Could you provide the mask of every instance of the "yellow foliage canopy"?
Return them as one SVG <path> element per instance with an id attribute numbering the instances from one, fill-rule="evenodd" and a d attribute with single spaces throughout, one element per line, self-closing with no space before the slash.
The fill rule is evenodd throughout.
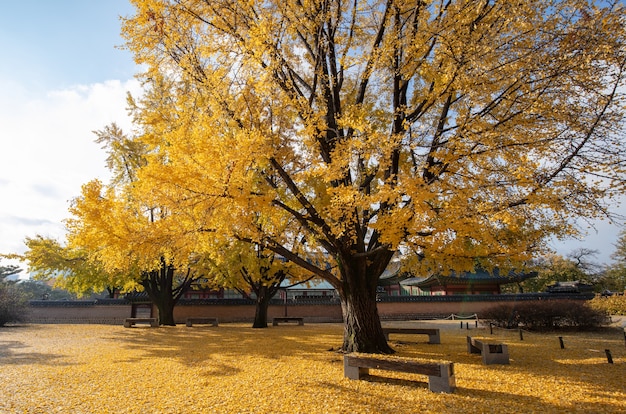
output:
<path id="1" fill-rule="evenodd" d="M 111 292 L 125 284 L 126 276 L 117 272 L 106 271 L 100 262 L 92 259 L 87 251 L 81 248 L 72 248 L 62 245 L 56 240 L 38 235 L 32 238 L 26 238 L 25 243 L 28 250 L 22 255 L 18 255 L 19 259 L 28 262 L 29 268 L 35 279 L 46 280 L 50 279 L 54 281 L 55 286 L 63 288 L 79 295 L 102 292 L 106 289 Z"/>
<path id="2" fill-rule="evenodd" d="M 136 14 L 124 20 L 123 32 L 129 49 L 146 69 L 141 77 L 150 89 L 134 110 L 143 138 L 153 155 L 141 176 L 147 189 L 196 228 L 201 226 L 261 244 L 334 284 L 343 299 L 369 304 L 356 319 L 375 320 L 375 284 L 397 250 L 413 259 L 414 272 L 470 270 L 474 265 L 516 267 L 544 248 L 547 237 L 575 234 L 574 218 L 610 215 L 603 201 L 624 190 L 625 156 L 620 128 L 623 117 L 621 88 L 624 83 L 624 8 L 607 1 L 601 6 L 582 0 L 496 2 L 463 0 L 445 2 L 393 0 L 313 1 L 135 0 Z"/>
<path id="3" fill-rule="evenodd" d="M 609 5 L 602 9 L 579 0 L 503 3 L 456 1 L 449 3 L 393 1 L 295 3 L 221 0 L 213 2 L 136 0 L 137 14 L 125 21 L 124 34 L 137 60 L 148 67 L 143 77 L 152 89 L 137 111 L 145 136 L 160 160 L 151 166 L 150 187 L 157 181 L 161 198 L 173 187 L 183 191 L 173 203 L 192 199 L 200 222 L 207 223 L 206 210 L 214 211 L 213 227 L 224 226 L 243 237 L 294 248 L 296 243 L 280 240 L 275 223 L 286 221 L 285 215 L 297 222 L 292 234 L 307 237 L 309 251 L 321 248 L 335 257 L 343 245 L 360 254 L 383 247 L 392 251 L 402 246 L 423 256 L 422 267 L 473 266 L 475 258 L 522 261 L 541 248 L 546 236 L 573 234 L 572 217 L 606 214 L 598 200 L 619 190 L 625 177 L 616 126 L 621 118 L 617 89 L 623 83 L 623 9 Z M 263 223 L 243 228 L 251 209 L 263 215 Z"/>

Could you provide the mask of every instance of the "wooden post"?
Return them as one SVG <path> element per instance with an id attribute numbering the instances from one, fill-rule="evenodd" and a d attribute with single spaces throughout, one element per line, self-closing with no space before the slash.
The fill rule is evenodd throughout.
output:
<path id="1" fill-rule="evenodd" d="M 613 361 L 611 353 L 609 349 L 605 349 L 605 351 L 608 363 L 611 364 L 613 364 Z"/>
<path id="2" fill-rule="evenodd" d="M 523 333 L 522 329 L 519 329 L 519 336 L 521 341 L 523 341 Z"/>
<path id="3" fill-rule="evenodd" d="M 490 333 L 492 336 L 493 332 L 493 325 L 490 321 L 489 325 L 490 329 Z"/>
<path id="4" fill-rule="evenodd" d="M 562 337 L 558 337 L 559 339 L 560 344 L 560 348 L 563 349 L 565 348 L 564 344 L 563 339 Z"/>

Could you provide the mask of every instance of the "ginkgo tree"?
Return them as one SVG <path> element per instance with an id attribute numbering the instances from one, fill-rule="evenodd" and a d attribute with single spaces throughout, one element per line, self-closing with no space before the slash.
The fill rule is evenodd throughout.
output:
<path id="1" fill-rule="evenodd" d="M 71 217 L 66 220 L 67 236 L 67 249 L 83 251 L 88 264 L 96 264 L 107 274 L 123 275 L 121 291 L 144 290 L 158 310 L 160 325 L 174 325 L 174 307 L 187 290 L 204 275 L 203 259 L 193 251 L 195 243 L 193 234 L 189 236 L 181 230 L 179 215 L 166 209 L 148 192 L 137 192 L 137 171 L 145 162 L 147 147 L 127 136 L 114 123 L 101 131 L 96 131 L 97 142 L 102 143 L 108 154 L 107 164 L 112 174 L 111 183 L 105 184 L 98 180 L 93 180 L 83 185 L 81 195 L 74 199 L 69 209 Z M 98 282 L 94 278 L 83 275 L 80 279 L 86 284 Z"/>
<path id="2" fill-rule="evenodd" d="M 148 208 L 143 204 L 125 193 L 118 193 L 115 188 L 106 186 L 96 179 L 83 186 L 81 195 L 74 200 L 70 210 L 72 217 L 66 220 L 68 247 L 74 249 L 79 248 L 87 252 L 89 261 L 101 264 L 106 273 L 124 274 L 122 291 L 144 290 L 157 308 L 161 325 L 175 325 L 174 312 L 175 305 L 192 284 L 203 277 L 201 261 L 188 246 L 194 245 L 179 231 L 175 217 L 164 212 L 156 207 Z M 95 282 L 93 279 L 86 279 L 85 283 Z"/>
<path id="3" fill-rule="evenodd" d="M 233 239 L 229 242 L 222 242 L 220 246 L 204 253 L 211 265 L 207 271 L 213 285 L 234 289 L 245 297 L 255 300 L 256 306 L 252 328 L 266 328 L 268 320 L 268 309 L 271 299 L 284 287 L 283 282 L 293 285 L 306 282 L 312 278 L 309 272 L 303 271 L 302 267 L 296 266 L 270 250 L 264 250 L 258 245 Z"/>
<path id="4" fill-rule="evenodd" d="M 79 295 L 107 288 L 111 297 L 116 291 L 126 292 L 144 290 L 159 311 L 159 323 L 167 325 L 174 325 L 174 306 L 191 284 L 201 277 L 198 256 L 186 248 L 188 239 L 176 231 L 176 219 L 163 210 L 153 199 L 143 199 L 135 196 L 133 190 L 137 170 L 144 164 L 147 148 L 139 142 L 130 138 L 115 123 L 94 132 L 107 153 L 107 166 L 111 173 L 111 181 L 106 185 L 96 179 L 82 186 L 82 194 L 74 199 L 69 209 L 72 217 L 66 220 L 67 243 L 64 247 L 59 241 L 39 236 L 25 239 L 27 250 L 23 255 L 12 255 L 27 262 L 38 279 L 55 279 L 56 284 Z"/>
<path id="5" fill-rule="evenodd" d="M 579 0 L 518 1 L 464 0 L 429 1 L 389 0 L 339 0 L 260 1 L 132 0 L 136 13 L 123 21 L 123 37 L 145 71 L 139 75 L 149 92 L 136 103 L 135 116 L 142 140 L 152 151 L 140 180 L 184 212 L 190 231 L 211 228 L 273 251 L 333 284 L 341 299 L 345 325 L 343 350 L 392 353 L 382 333 L 375 300 L 377 281 L 396 252 L 402 252 L 415 272 L 469 270 L 476 264 L 514 267 L 546 248 L 547 236 L 567 237 L 576 233 L 575 219 L 610 215 L 605 200 L 624 190 L 625 157 L 621 132 L 624 73 L 624 8 L 616 1 L 596 3 Z M 292 225 L 281 235 L 275 231 L 288 215 Z M 258 213 L 263 222 L 248 221 L 250 210 Z"/>
<path id="6" fill-rule="evenodd" d="M 13 258 L 27 262 L 31 271 L 36 279 L 45 280 L 53 279 L 56 285 L 80 296 L 106 289 L 112 298 L 116 291 L 128 284 L 130 277 L 125 268 L 116 268 L 103 264 L 93 253 L 99 250 L 91 251 L 84 245 L 64 245 L 57 240 L 47 237 L 37 235 L 33 237 L 28 237 L 23 241 L 27 248 L 24 254 L 12 254 Z M 134 172 L 143 162 L 146 149 L 138 142 L 128 138 L 114 122 L 101 130 L 94 131 L 97 137 L 96 142 L 102 144 L 104 150 L 108 153 L 106 163 L 111 173 L 111 186 L 121 186 L 130 183 L 134 180 Z M 100 214 L 96 212 L 92 217 L 99 219 L 107 213 L 103 210 Z M 73 227 L 77 228 L 75 218 Z M 94 185 L 83 188 L 86 190 Z M 93 221 L 91 225 L 97 224 Z"/>
<path id="7" fill-rule="evenodd" d="M 27 249 L 22 255 L 13 255 L 13 257 L 27 263 L 31 273 L 36 280 L 53 280 L 55 286 L 77 294 L 81 296 L 86 294 L 97 293 L 107 290 L 109 297 L 113 298 L 115 293 L 125 282 L 126 276 L 118 272 L 107 272 L 101 263 L 91 259 L 89 253 L 83 249 L 64 246 L 57 240 L 37 234 L 35 237 L 27 237 L 24 242 Z"/>

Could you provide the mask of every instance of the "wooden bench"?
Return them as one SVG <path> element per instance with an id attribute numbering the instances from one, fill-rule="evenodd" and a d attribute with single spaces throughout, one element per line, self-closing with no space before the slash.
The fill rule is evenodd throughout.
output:
<path id="1" fill-rule="evenodd" d="M 189 317 L 186 321 L 186 326 L 188 327 L 192 327 L 194 323 L 195 324 L 209 324 L 213 326 L 218 326 L 218 319 L 213 317 Z"/>
<path id="2" fill-rule="evenodd" d="M 473 338 L 467 335 L 467 341 L 468 353 L 473 354 L 481 354 L 484 365 L 497 364 L 509 364 L 509 357 L 508 346 L 504 344 L 490 344 Z"/>
<path id="3" fill-rule="evenodd" d="M 380 357 L 375 355 L 363 354 L 348 354 L 344 356 L 344 376 L 351 379 L 360 379 L 362 375 L 368 375 L 370 369 L 394 371 L 426 375 L 429 377 L 428 385 L 431 392 L 442 392 L 449 393 L 453 392 L 456 386 L 454 368 L 454 364 L 450 362 L 426 362 L 397 357 Z"/>
<path id="4" fill-rule="evenodd" d="M 159 327 L 157 318 L 126 318 L 124 321 L 124 326 L 125 328 L 129 328 L 134 325 L 140 323 L 146 324 L 150 324 L 151 327 Z"/>
<path id="5" fill-rule="evenodd" d="M 433 344 L 440 344 L 440 330 L 432 328 L 397 328 L 383 327 L 383 332 L 387 340 L 389 340 L 389 334 L 393 333 L 396 334 L 423 334 L 428 335 L 429 339 L 428 343 Z"/>
<path id="6" fill-rule="evenodd" d="M 273 326 L 277 326 L 280 323 L 295 322 L 299 325 L 304 325 L 304 322 L 303 317 L 277 317 L 273 318 Z"/>

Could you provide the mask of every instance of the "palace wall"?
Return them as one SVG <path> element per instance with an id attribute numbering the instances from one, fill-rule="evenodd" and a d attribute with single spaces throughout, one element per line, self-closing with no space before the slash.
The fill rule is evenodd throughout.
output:
<path id="1" fill-rule="evenodd" d="M 591 298 L 586 295 L 555 295 L 541 293 L 537 294 L 499 295 L 419 296 L 395 297 L 382 297 L 378 302 L 378 309 L 381 320 L 403 320 L 445 318 L 454 315 L 462 317 L 477 314 L 479 318 L 484 309 L 504 303 L 512 303 L 531 300 L 558 300 L 569 299 L 586 300 Z M 60 323 L 77 324 L 81 323 L 122 325 L 125 318 L 138 315 L 141 307 L 141 316 L 157 315 L 156 308 L 145 303 L 139 304 L 121 300 L 92 300 L 90 301 L 32 301 L 25 321 L 32 323 Z M 217 317 L 220 323 L 239 322 L 252 322 L 255 314 L 254 302 L 243 300 L 182 300 L 175 308 L 175 322 L 183 325 L 188 317 Z M 302 316 L 307 323 L 342 322 L 341 308 L 338 302 L 321 301 L 291 301 L 287 303 L 273 301 L 268 310 L 268 321 L 277 316 Z"/>

